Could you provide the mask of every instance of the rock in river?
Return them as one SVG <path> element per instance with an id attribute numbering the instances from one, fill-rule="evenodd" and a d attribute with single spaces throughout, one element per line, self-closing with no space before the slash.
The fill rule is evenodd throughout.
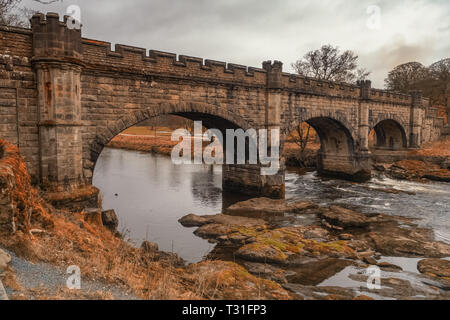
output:
<path id="1" fill-rule="evenodd" d="M 422 273 L 427 274 L 441 278 L 445 278 L 445 279 L 450 281 L 450 261 L 446 260 L 436 259 L 425 259 L 418 262 L 418 270 Z"/>
<path id="2" fill-rule="evenodd" d="M 237 215 L 242 214 L 246 215 L 259 214 L 272 214 L 295 213 L 301 213 L 306 211 L 310 209 L 316 209 L 319 207 L 311 201 L 303 201 L 290 203 L 283 200 L 277 200 L 266 198 L 254 198 L 249 200 L 237 203 L 233 205 L 226 209 L 226 212 L 233 215 Z"/>
<path id="3" fill-rule="evenodd" d="M 320 214 L 321 218 L 325 219 L 329 223 L 332 225 L 341 227 L 345 229 L 352 228 L 363 228 L 368 226 L 370 222 L 370 218 L 361 213 L 356 212 L 351 210 L 336 206 L 332 206 L 328 209 L 323 209 Z"/>

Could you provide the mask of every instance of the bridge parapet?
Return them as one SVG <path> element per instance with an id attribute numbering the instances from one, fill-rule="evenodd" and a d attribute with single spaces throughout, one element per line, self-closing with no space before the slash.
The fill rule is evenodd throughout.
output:
<path id="1" fill-rule="evenodd" d="M 287 73 L 283 73 L 283 80 L 282 78 L 283 87 L 287 90 L 291 90 L 297 93 L 310 93 L 320 95 L 324 95 L 342 97 L 359 98 L 360 94 L 359 87 L 355 85 L 346 83 L 341 83 L 324 80 L 320 80 L 312 78 L 305 77 L 300 75 Z"/>
<path id="2" fill-rule="evenodd" d="M 409 104 L 409 106 L 412 102 L 412 97 L 411 95 L 394 92 L 388 90 L 372 89 L 371 90 L 371 99 L 374 100 L 384 102 L 394 103 L 401 104 Z"/>
<path id="3" fill-rule="evenodd" d="M 249 67 L 241 65 L 171 53 L 153 50 L 148 51 L 144 48 L 132 47 L 119 44 L 115 45 L 115 51 L 111 50 L 111 43 L 89 39 L 82 39 L 83 51 L 83 61 L 87 64 L 87 68 L 104 69 L 107 71 L 131 72 L 135 74 L 142 74 L 148 76 L 157 76 L 163 74 L 179 77 L 187 77 L 220 82 L 257 86 L 265 86 L 266 82 L 266 70 L 259 68 Z"/>

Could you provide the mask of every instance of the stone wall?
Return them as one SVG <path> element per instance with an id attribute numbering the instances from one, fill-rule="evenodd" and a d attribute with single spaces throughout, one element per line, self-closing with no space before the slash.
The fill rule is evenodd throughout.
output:
<path id="1" fill-rule="evenodd" d="M 38 180 L 39 166 L 39 148 L 37 118 L 37 101 L 36 78 L 31 62 L 33 49 L 32 42 L 32 32 L 28 29 L 5 27 L 0 26 L 0 137 L 20 147 L 20 152 L 24 157 L 31 174 L 36 182 Z"/>

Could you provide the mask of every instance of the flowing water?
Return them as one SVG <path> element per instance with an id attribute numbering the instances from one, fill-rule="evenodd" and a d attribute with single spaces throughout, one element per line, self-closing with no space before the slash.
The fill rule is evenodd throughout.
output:
<path id="1" fill-rule="evenodd" d="M 94 175 L 94 183 L 102 192 L 104 209 L 115 209 L 120 221 L 119 231 L 127 231 L 128 237 L 138 245 L 144 240 L 156 242 L 161 250 L 177 253 L 188 262 L 198 262 L 215 246 L 192 234 L 195 229 L 182 227 L 177 220 L 188 213 L 203 214 L 213 214 L 220 213 L 223 207 L 240 199 L 221 194 L 221 166 L 192 165 L 186 166 L 175 166 L 168 157 L 139 152 L 105 148 L 98 160 Z M 417 218 L 420 225 L 434 229 L 437 240 L 450 242 L 450 184 L 440 183 L 428 183 L 402 182 L 382 177 L 374 178 L 369 183 L 358 184 L 339 180 L 319 178 L 314 172 L 288 171 L 286 177 L 286 195 L 288 200 L 313 200 L 322 205 L 338 204 L 365 212 L 379 212 Z M 391 193 L 394 189 L 402 192 L 397 194 Z"/>

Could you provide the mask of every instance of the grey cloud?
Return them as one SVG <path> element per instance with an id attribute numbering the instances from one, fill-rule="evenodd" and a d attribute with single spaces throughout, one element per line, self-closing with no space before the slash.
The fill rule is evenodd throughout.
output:
<path id="1" fill-rule="evenodd" d="M 361 65 L 373 71 L 372 77 L 376 86 L 381 86 L 389 68 L 412 59 L 426 63 L 448 54 L 448 24 L 450 8 L 450 0 L 405 0 L 399 1 L 377 0 L 321 0 L 135 0 L 131 1 L 117 0 L 73 0 L 46 6 L 39 5 L 31 0 L 25 0 L 24 4 L 43 11 L 54 11 L 64 14 L 66 7 L 71 4 L 79 5 L 82 11 L 83 35 L 95 39 L 184 54 L 260 67 L 263 60 L 276 59 L 285 62 L 285 70 L 291 71 L 290 64 L 307 52 L 328 43 L 353 50 L 360 56 Z M 366 29 L 367 6 L 375 3 L 382 8 L 383 29 L 377 32 Z"/>

